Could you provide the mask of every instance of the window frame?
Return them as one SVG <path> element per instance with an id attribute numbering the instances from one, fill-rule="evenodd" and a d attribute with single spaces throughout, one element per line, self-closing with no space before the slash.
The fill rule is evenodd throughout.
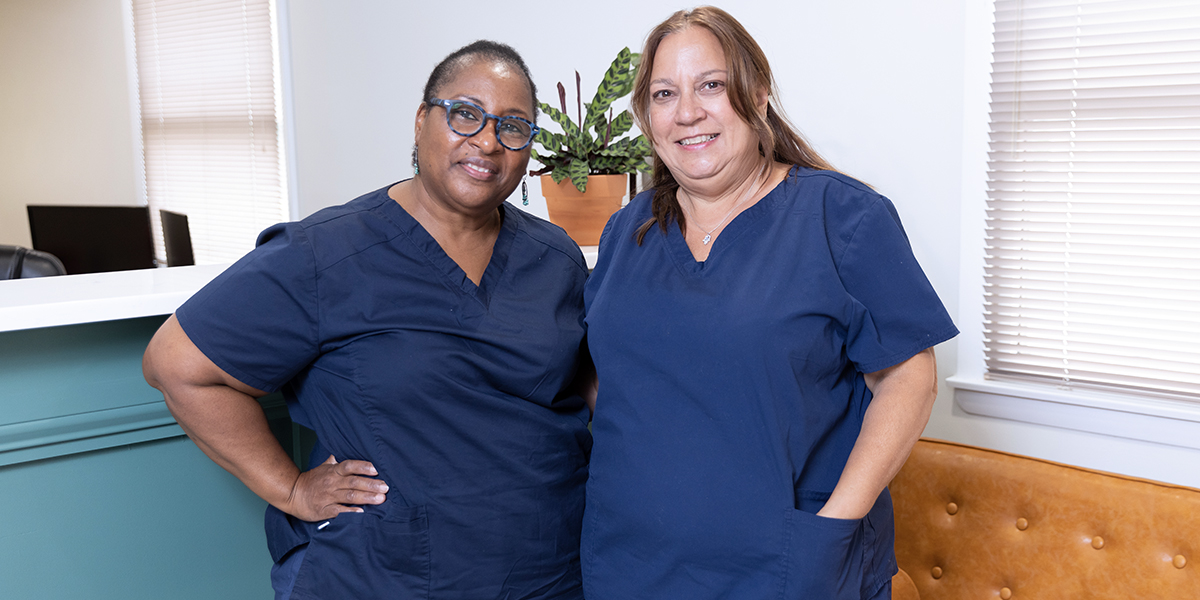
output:
<path id="1" fill-rule="evenodd" d="M 993 0 L 967 5 L 964 23 L 964 61 L 962 199 L 960 228 L 959 327 L 956 373 L 945 380 L 952 389 L 955 406 L 969 415 L 1034 424 L 1191 449 L 1200 449 L 1200 404 L 1078 388 L 1066 391 L 1055 386 L 986 379 L 983 332 L 985 315 L 984 294 L 985 245 L 981 242 L 986 220 L 989 134 L 989 113 L 993 34 L 995 7 Z"/>
<path id="2" fill-rule="evenodd" d="M 279 146 L 281 175 L 284 188 L 281 200 L 283 213 L 288 222 L 301 219 L 296 167 L 295 114 L 293 95 L 293 78 L 291 61 L 290 20 L 290 0 L 271 0 L 274 5 L 272 12 L 275 50 L 274 65 L 278 81 L 278 117 L 276 125 L 277 134 L 281 139 Z M 135 178 L 139 206 L 151 206 L 148 189 L 147 170 L 136 41 L 134 0 L 125 0 L 121 3 L 124 31 L 134 158 Z M 154 225 L 156 259 L 164 267 L 163 256 L 158 255 L 162 241 L 158 228 Z M 158 217 L 152 213 L 151 218 L 156 221 Z"/>

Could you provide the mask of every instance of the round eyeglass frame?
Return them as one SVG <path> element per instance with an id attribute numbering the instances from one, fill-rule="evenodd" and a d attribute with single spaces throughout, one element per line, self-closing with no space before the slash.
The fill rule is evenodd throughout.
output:
<path id="1" fill-rule="evenodd" d="M 495 132 L 497 142 L 506 149 L 519 152 L 529 146 L 540 131 L 540 127 L 528 120 L 520 117 L 510 116 L 500 116 L 486 112 L 483 108 L 472 102 L 461 100 L 448 100 L 437 98 L 431 98 L 425 102 L 432 106 L 442 106 L 446 112 L 446 122 L 449 129 L 453 132 L 464 137 L 473 137 L 484 129 L 489 118 L 495 121 Z M 463 133 L 456 130 L 450 123 L 451 115 L 451 109 L 456 105 L 463 105 L 471 107 L 479 111 L 483 116 L 478 129 L 472 133 Z M 519 147 L 510 147 L 501 140 L 499 129 L 500 123 L 505 120 L 515 120 L 528 124 L 531 128 L 531 133 L 528 141 Z"/>

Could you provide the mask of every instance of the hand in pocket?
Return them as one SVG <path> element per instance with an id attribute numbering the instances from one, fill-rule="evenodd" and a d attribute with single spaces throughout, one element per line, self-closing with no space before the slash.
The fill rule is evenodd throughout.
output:
<path id="1" fill-rule="evenodd" d="M 785 597 L 789 600 L 858 600 L 861 595 L 863 572 L 863 521 L 827 518 L 799 510 L 788 509 L 785 518 Z"/>

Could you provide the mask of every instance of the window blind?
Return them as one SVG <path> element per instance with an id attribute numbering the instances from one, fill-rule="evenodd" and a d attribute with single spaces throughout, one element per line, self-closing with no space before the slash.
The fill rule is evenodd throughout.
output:
<path id="1" fill-rule="evenodd" d="M 280 122 L 281 108 L 274 7 L 270 0 L 133 0 L 134 30 L 147 194 L 159 258 L 164 254 L 158 209 L 166 209 L 187 214 L 197 264 L 232 262 L 252 248 L 259 231 L 288 217 Z"/>
<path id="2" fill-rule="evenodd" d="M 1200 0 L 997 0 L 991 96 L 985 279 L 985 358 L 988 377 L 1040 381 L 1066 388 L 1095 387 L 1122 392 L 1200 401 Z"/>

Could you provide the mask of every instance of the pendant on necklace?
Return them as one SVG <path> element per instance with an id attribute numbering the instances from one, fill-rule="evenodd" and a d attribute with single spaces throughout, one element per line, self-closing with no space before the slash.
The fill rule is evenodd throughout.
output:
<path id="1" fill-rule="evenodd" d="M 706 234 L 702 240 L 702 245 L 707 245 L 711 240 L 711 234 Z"/>

